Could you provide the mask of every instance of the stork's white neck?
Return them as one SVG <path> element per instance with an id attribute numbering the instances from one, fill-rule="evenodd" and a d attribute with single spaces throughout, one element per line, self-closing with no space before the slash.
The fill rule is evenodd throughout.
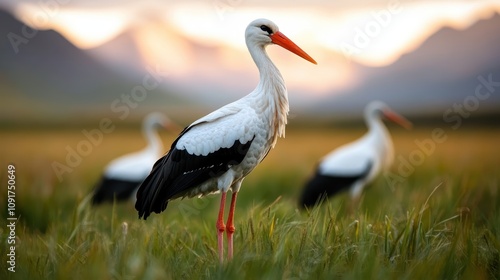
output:
<path id="1" fill-rule="evenodd" d="M 147 141 L 147 145 L 146 149 L 151 152 L 156 154 L 160 154 L 162 152 L 163 146 L 161 141 L 154 127 L 155 125 L 152 123 L 147 123 L 147 124 L 143 126 L 143 134 Z"/>
<path id="2" fill-rule="evenodd" d="M 260 80 L 256 88 L 249 96 L 249 97 L 254 99 L 255 109 L 257 110 L 268 119 L 271 130 L 270 131 L 269 139 L 271 142 L 271 148 L 275 145 L 278 137 L 285 137 L 285 128 L 287 121 L 287 117 L 289 110 L 288 94 L 282 77 L 280 72 L 270 59 L 267 54 L 264 46 L 258 45 L 247 45 L 250 53 L 259 70 Z"/>
<path id="3" fill-rule="evenodd" d="M 394 158 L 394 154 L 392 141 L 389 133 L 385 125 L 380 117 L 366 114 L 365 120 L 368 126 L 369 130 L 368 134 L 371 142 L 372 140 L 377 148 L 376 151 L 380 152 L 379 156 L 382 161 L 382 166 L 385 168 L 389 168 L 392 163 Z"/>

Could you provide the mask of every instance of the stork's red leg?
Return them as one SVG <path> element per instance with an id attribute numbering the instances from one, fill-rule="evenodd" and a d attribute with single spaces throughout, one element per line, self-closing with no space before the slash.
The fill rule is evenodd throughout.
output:
<path id="1" fill-rule="evenodd" d="M 228 249 L 228 260 L 232 259 L 233 255 L 233 233 L 235 232 L 234 219 L 234 213 L 237 196 L 237 192 L 233 192 L 230 206 L 230 210 L 228 215 L 227 226 Z"/>
<path id="2" fill-rule="evenodd" d="M 219 212 L 218 217 L 216 224 L 217 231 L 218 247 L 218 251 L 220 263 L 223 263 L 223 231 L 224 233 L 226 227 L 223 220 L 224 220 L 224 211 L 226 196 L 226 192 L 222 192 L 221 195 L 221 199 Z"/>

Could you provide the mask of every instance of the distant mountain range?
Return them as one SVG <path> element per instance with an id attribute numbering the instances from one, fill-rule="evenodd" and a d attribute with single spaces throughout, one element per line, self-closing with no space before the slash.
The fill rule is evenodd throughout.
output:
<path id="1" fill-rule="evenodd" d="M 144 69 L 138 69 L 134 78 L 130 76 L 126 77 L 103 64 L 86 52 L 74 46 L 60 34 L 52 30 L 38 31 L 30 38 L 23 34 L 23 28 L 32 32 L 30 28 L 25 28 L 24 24 L 5 11 L 0 10 L 0 94 L 2 101 L 0 105 L 0 122 L 39 122 L 50 121 L 63 122 L 69 120 L 78 121 L 84 119 L 97 119 L 102 116 L 119 115 L 119 106 L 123 104 L 121 95 L 131 95 L 134 87 L 142 85 L 144 77 L 149 73 Z M 171 95 L 161 87 L 153 89 L 151 85 L 146 98 L 139 100 L 137 107 L 130 107 L 130 116 L 139 116 L 153 110 L 163 110 L 187 103 L 181 97 Z M 116 100 L 120 100 L 115 106 L 115 111 L 111 107 Z"/>
<path id="2" fill-rule="evenodd" d="M 0 95 L 0 123 L 17 122 L 60 122 L 98 119 L 103 116 L 117 116 L 111 108 L 113 102 L 131 93 L 134 87 L 141 85 L 147 72 L 133 30 L 129 30 L 110 41 L 94 49 L 84 51 L 76 47 L 54 30 L 39 31 L 25 43 L 18 44 L 19 52 L 15 52 L 8 34 L 12 33 L 21 36 L 24 24 L 5 11 L 0 10 Z M 392 64 L 385 67 L 373 68 L 354 63 L 352 67 L 361 80 L 355 87 L 336 92 L 312 102 L 297 102 L 297 96 L 291 98 L 293 112 L 314 117 L 342 118 L 359 117 L 365 104 L 374 99 L 386 101 L 391 107 L 408 115 L 421 115 L 425 114 L 440 115 L 455 103 L 461 103 L 469 96 L 474 94 L 480 76 L 500 82 L 500 14 L 479 22 L 464 30 L 457 30 L 446 27 L 435 33 L 414 51 L 403 56 Z M 195 69 L 191 76 L 198 83 L 191 83 L 192 91 L 178 85 L 190 82 L 180 79 L 170 79 L 148 93 L 147 98 L 132 110 L 132 115 L 139 116 L 153 110 L 160 110 L 171 113 L 186 121 L 191 121 L 201 114 L 195 113 L 186 116 L 186 112 L 196 110 L 206 112 L 215 106 L 207 102 L 209 95 L 196 95 L 196 87 L 203 87 L 205 82 L 217 83 L 217 79 L 225 79 L 223 73 L 216 76 L 203 76 L 200 69 Z M 193 61 L 204 60 L 205 65 L 213 65 L 219 58 L 220 50 L 215 46 L 207 46 L 191 41 L 176 34 L 166 35 L 157 51 L 168 52 L 170 36 L 176 36 L 177 50 L 187 48 Z M 500 86 L 496 92 L 479 104 L 478 112 L 500 112 Z M 232 69 L 224 67 L 244 78 L 229 82 L 251 89 L 255 83 L 244 69 Z M 332 52 L 332 59 L 342 56 Z M 227 96 L 227 100 L 234 100 L 235 96 Z M 182 62 L 183 57 L 178 56 L 177 60 Z"/>
<path id="3" fill-rule="evenodd" d="M 493 81 L 500 82 L 500 15 L 496 14 L 489 19 L 480 21 L 465 30 L 457 30 L 447 27 L 441 29 L 426 40 L 419 48 L 403 56 L 392 64 L 382 68 L 357 67 L 364 78 L 358 86 L 341 92 L 336 92 L 330 96 L 319 101 L 309 109 L 319 113 L 336 117 L 354 115 L 359 115 L 364 105 L 370 101 L 376 99 L 385 101 L 396 109 L 411 115 L 433 114 L 440 115 L 447 109 L 452 107 L 454 103 L 462 104 L 467 97 L 475 94 L 476 87 L 481 83 L 478 79 L 480 75 L 486 79 L 491 75 Z M 486 100 L 480 102 L 477 112 L 500 112 L 500 87 L 497 87 L 495 92 Z"/>

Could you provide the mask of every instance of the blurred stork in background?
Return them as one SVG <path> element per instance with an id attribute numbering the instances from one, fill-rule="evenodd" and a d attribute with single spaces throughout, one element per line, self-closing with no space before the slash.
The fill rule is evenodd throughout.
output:
<path id="1" fill-rule="evenodd" d="M 312 207 L 328 197 L 332 196 L 344 190 L 349 190 L 349 192 L 354 204 L 357 202 L 365 186 L 374 180 L 382 171 L 386 171 L 391 165 L 394 157 L 393 146 L 389 133 L 382 121 L 382 118 L 392 121 L 408 129 L 413 125 L 405 118 L 393 111 L 385 104 L 379 101 L 373 101 L 365 107 L 364 114 L 365 121 L 368 127 L 368 132 L 359 139 L 353 142 L 342 146 L 334 150 L 325 156 L 318 165 L 315 175 L 307 182 L 303 190 L 300 200 L 300 207 Z"/>
<path id="2" fill-rule="evenodd" d="M 173 130 L 176 126 L 171 120 L 161 113 L 155 112 L 147 115 L 144 119 L 142 125 L 142 132 L 147 142 L 147 146 L 143 150 L 116 158 L 107 165 L 101 178 L 98 184 L 94 190 L 92 200 L 93 204 L 100 204 L 104 202 L 123 201 L 129 199 L 135 200 L 135 194 L 140 185 L 150 172 L 157 159 L 164 153 L 162 142 L 159 137 L 156 129 L 162 127 L 169 130 Z"/>

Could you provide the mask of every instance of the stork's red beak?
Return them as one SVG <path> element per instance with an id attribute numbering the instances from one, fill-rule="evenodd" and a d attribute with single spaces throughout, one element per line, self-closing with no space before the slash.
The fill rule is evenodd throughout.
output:
<path id="1" fill-rule="evenodd" d="M 407 129 L 411 129 L 413 125 L 412 124 L 409 120 L 395 112 L 390 110 L 384 110 L 383 113 L 386 118 L 391 121 Z"/>
<path id="2" fill-rule="evenodd" d="M 162 121 L 162 126 L 166 131 L 177 132 L 182 130 L 180 126 L 179 126 L 175 123 L 171 121 L 164 121 L 163 123 Z"/>
<path id="3" fill-rule="evenodd" d="M 270 36 L 272 42 L 282 47 L 303 58 L 311 62 L 312 63 L 317 64 L 317 62 L 310 56 L 292 41 L 288 38 L 282 33 L 278 31 L 271 35 Z"/>

